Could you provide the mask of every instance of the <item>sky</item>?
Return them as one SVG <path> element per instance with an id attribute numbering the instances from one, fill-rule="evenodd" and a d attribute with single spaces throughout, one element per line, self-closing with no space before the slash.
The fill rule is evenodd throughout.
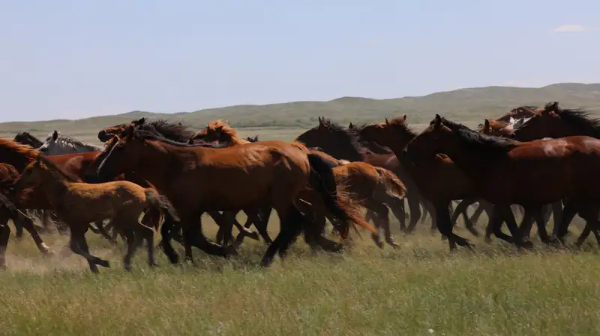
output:
<path id="1" fill-rule="evenodd" d="M 345 96 L 392 98 L 421 95 L 460 88 L 496 85 L 537 87 L 559 82 L 600 82 L 600 0 L 485 0 L 424 0 L 412 1 L 386 0 L 218 1 L 184 0 L 173 1 L 137 0 L 70 1 L 62 0 L 0 0 L 0 121 L 26 121 L 62 118 L 75 119 L 140 110 L 167 113 L 243 104 L 264 104 L 293 101 L 329 100 Z"/>

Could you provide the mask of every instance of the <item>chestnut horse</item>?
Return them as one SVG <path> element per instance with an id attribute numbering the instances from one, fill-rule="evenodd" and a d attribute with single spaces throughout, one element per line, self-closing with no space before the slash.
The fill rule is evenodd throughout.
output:
<path id="1" fill-rule="evenodd" d="M 358 204 L 374 212 L 376 216 L 374 221 L 376 228 L 383 228 L 386 242 L 393 247 L 398 247 L 390 232 L 388 210 L 384 204 L 396 202 L 396 198 L 402 198 L 405 194 L 405 187 L 393 173 L 385 169 L 361 162 L 350 162 L 336 159 L 323 152 L 311 150 L 310 153 L 321 156 L 332 167 L 337 185 L 345 185 L 351 199 L 356 200 Z M 240 138 L 236 130 L 220 119 L 209 123 L 207 127 L 197 133 L 191 140 L 199 140 L 223 143 L 229 147 L 248 144 L 256 141 L 250 141 Z M 319 227 L 325 227 L 327 213 L 318 196 L 311 190 L 309 196 L 304 193 L 302 198 L 310 201 L 313 205 L 315 219 Z M 383 247 L 378 235 L 371 236 L 379 247 Z M 264 228 L 261 229 L 266 231 L 267 222 L 263 222 Z M 263 213 L 271 210 L 266 208 Z"/>
<path id="2" fill-rule="evenodd" d="M 98 169 L 98 175 L 106 177 L 116 176 L 126 171 L 135 171 L 155 185 L 159 191 L 167 196 L 180 216 L 184 235 L 184 243 L 186 258 L 192 261 L 192 244 L 212 255 L 226 256 L 236 251 L 210 242 L 203 236 L 199 220 L 203 212 L 248 209 L 270 206 L 276 210 L 281 220 L 281 229 L 277 237 L 269 247 L 261 263 L 264 267 L 270 265 L 276 253 L 284 257 L 289 246 L 301 232 L 306 221 L 299 207 L 301 202 L 296 197 L 309 186 L 318 191 L 328 209 L 339 221 L 338 228 L 345 239 L 353 223 L 375 232 L 373 228 L 361 218 L 358 211 L 350 205 L 349 200 L 337 194 L 333 172 L 320 157 L 309 153 L 306 148 L 296 143 L 289 144 L 281 141 L 269 141 L 226 148 L 212 148 L 178 143 L 163 138 L 155 132 L 141 129 L 137 126 L 127 126 L 118 142 L 111 150 Z M 166 220 L 161 229 L 163 237 L 163 249 L 173 264 L 178 261 L 178 256 L 170 243 L 170 232 L 174 223 Z M 314 242 L 322 242 L 326 239 L 312 227 L 305 227 Z M 342 245 L 336 245 L 338 251 Z"/>
<path id="3" fill-rule="evenodd" d="M 31 188 L 36 193 L 43 193 L 50 201 L 52 208 L 62 220 L 68 224 L 70 229 L 70 247 L 73 252 L 86 258 L 92 272 L 98 273 L 97 265 L 109 267 L 108 261 L 101 259 L 90 254 L 85 235 L 88 229 L 88 223 L 110 219 L 122 232 L 127 238 L 128 250 L 123 262 L 126 270 L 131 270 L 131 260 L 142 239 L 146 239 L 148 247 L 148 257 L 150 266 L 155 266 L 153 248 L 153 228 L 158 229 L 160 218 L 154 220 L 152 227 L 148 227 L 138 222 L 139 216 L 145 209 L 150 208 L 173 219 L 178 220 L 177 214 L 170 203 L 153 188 L 144 188 L 134 183 L 126 181 L 117 181 L 95 184 L 82 183 L 78 178 L 63 171 L 55 164 L 40 154 L 35 162 L 29 164 L 15 183 L 15 188 L 18 195 L 25 188 Z"/>
<path id="4" fill-rule="evenodd" d="M 407 191 L 407 199 L 410 211 L 410 223 L 406 228 L 405 223 L 404 203 L 387 204 L 399 221 L 401 230 L 405 232 L 412 232 L 416 226 L 421 216 L 421 210 L 420 205 L 423 200 L 416 187 L 411 179 L 401 166 L 395 155 L 391 154 L 383 155 L 373 153 L 361 145 L 355 128 L 351 129 L 344 129 L 339 125 L 327 119 L 319 117 L 319 125 L 306 131 L 296 138 L 296 141 L 300 141 L 309 147 L 319 147 L 326 153 L 337 159 L 347 160 L 351 162 L 358 161 L 363 161 L 377 167 L 385 168 L 395 173 L 404 184 Z M 424 206 L 428 206 L 428 202 L 424 201 Z"/>
<path id="5" fill-rule="evenodd" d="M 195 134 L 188 126 L 181 122 L 172 122 L 162 119 L 147 120 L 145 117 L 140 119 L 131 121 L 129 124 L 125 123 L 107 127 L 98 132 L 98 136 L 99 140 L 107 143 L 106 149 L 98 158 L 94 165 L 90 166 L 89 171 L 93 170 L 94 174 L 102 161 L 112 147 L 108 142 L 116 136 L 122 133 L 127 125 L 138 126 L 144 128 L 149 127 L 165 138 L 176 142 L 185 143 L 189 141 Z M 235 213 L 229 212 L 224 212 L 222 216 L 218 211 L 208 211 L 208 213 L 219 227 L 229 228 L 234 225 L 237 227 L 240 233 L 236 242 L 241 244 L 244 237 L 249 237 L 258 241 L 258 235 L 248 229 L 249 226 L 245 227 L 238 223 L 235 217 Z M 270 244 L 271 240 L 266 231 L 263 232 L 259 230 L 259 232 L 265 241 Z M 255 217 L 253 213 L 249 215 L 249 222 L 259 221 L 259 217 Z M 223 230 L 219 229 L 219 232 L 231 232 L 231 230 Z M 229 241 L 222 233 L 222 240 Z M 199 140 L 200 145 L 204 145 L 204 141 Z M 218 240 L 221 238 L 218 234 Z"/>
<path id="6" fill-rule="evenodd" d="M 560 139 L 523 142 L 480 134 L 460 124 L 455 123 L 437 116 L 421 134 L 410 142 L 403 154 L 408 158 L 435 153 L 446 153 L 474 182 L 478 195 L 494 204 L 496 209 L 506 220 L 516 246 L 532 247 L 531 242 L 522 240 L 510 208 L 510 204 L 519 204 L 534 214 L 540 230 L 545 230 L 541 216 L 541 206 L 566 198 L 572 198 L 587 206 L 579 213 L 594 229 L 597 225 L 600 196 L 597 192 L 600 182 L 597 172 L 600 167 L 600 140 L 584 136 L 565 137 Z M 494 221 L 495 229 L 499 229 L 500 220 Z"/>

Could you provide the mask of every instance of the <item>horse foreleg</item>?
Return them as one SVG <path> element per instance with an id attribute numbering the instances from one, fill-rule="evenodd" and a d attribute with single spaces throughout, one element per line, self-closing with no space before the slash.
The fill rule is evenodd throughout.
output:
<path id="1" fill-rule="evenodd" d="M 410 219 L 408 227 L 405 229 L 401 228 L 402 231 L 406 233 L 413 233 L 418 222 L 421 217 L 421 203 L 420 199 L 416 197 L 406 199 L 409 207 L 409 213 Z"/>
<path id="2" fill-rule="evenodd" d="M 512 242 L 519 247 L 530 248 L 534 245 L 529 241 L 524 241 L 511 209 L 510 205 L 500 205 L 496 204 L 494 208 L 499 212 L 500 218 L 503 218 L 506 222 L 508 228 L 512 236 Z M 502 221 L 500 220 L 494 225 L 495 229 L 495 233 L 498 238 L 509 241 L 507 239 L 503 239 L 501 234 L 500 228 Z M 506 235 L 503 236 L 507 237 Z"/>
<path id="3" fill-rule="evenodd" d="M 559 227 L 562 220 L 563 212 L 562 200 L 558 200 L 560 201 L 553 202 L 551 206 L 552 207 L 553 219 L 554 222 L 553 233 L 554 236 L 557 236 L 558 230 Z"/>
<path id="4" fill-rule="evenodd" d="M 8 215 L 2 213 L 0 216 L 0 269 L 6 269 L 6 262 L 5 255 L 7 248 L 9 240 L 11 230 L 8 224 Z M 5 211 L 0 210 L 1 212 Z"/>
<path id="5" fill-rule="evenodd" d="M 40 252 L 44 255 L 49 255 L 53 253 L 50 249 L 44 242 L 39 234 L 35 228 L 32 220 L 19 211 L 19 214 L 17 218 L 12 221 L 16 222 L 20 222 L 18 223 L 27 230 L 30 234 Z"/>
<path id="6" fill-rule="evenodd" d="M 455 250 L 457 245 L 465 247 L 472 249 L 472 244 L 466 239 L 457 235 L 452 232 L 453 230 L 450 215 L 448 211 L 449 202 L 440 202 L 435 204 L 435 220 L 436 226 L 438 230 L 442 235 L 447 237 L 450 249 L 451 250 Z"/>

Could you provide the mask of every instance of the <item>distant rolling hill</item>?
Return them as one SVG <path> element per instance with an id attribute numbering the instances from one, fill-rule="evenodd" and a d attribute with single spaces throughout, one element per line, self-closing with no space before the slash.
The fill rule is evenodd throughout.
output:
<path id="1" fill-rule="evenodd" d="M 318 116 L 325 116 L 346 125 L 350 122 L 357 123 L 381 121 L 385 118 L 407 113 L 409 122 L 413 124 L 421 124 L 429 122 L 437 113 L 448 118 L 469 124 L 480 123 L 486 118 L 498 116 L 516 107 L 524 105 L 543 105 L 550 101 L 559 101 L 563 106 L 585 108 L 594 113 L 600 113 L 600 84 L 561 83 L 538 88 L 498 87 L 468 88 L 435 93 L 419 97 L 408 97 L 393 99 L 375 99 L 355 97 L 344 97 L 325 102 L 309 101 L 262 105 L 242 105 L 170 114 L 164 114 L 140 111 L 134 111 L 122 114 L 74 120 L 56 120 L 32 122 L 14 122 L 0 123 L 0 136 L 11 137 L 19 131 L 28 131 L 37 136 L 44 136 L 56 129 L 66 134 L 91 138 L 103 127 L 129 121 L 143 116 L 164 118 L 183 121 L 195 128 L 200 128 L 213 119 L 227 119 L 234 127 L 271 128 L 307 128 L 316 125 Z"/>

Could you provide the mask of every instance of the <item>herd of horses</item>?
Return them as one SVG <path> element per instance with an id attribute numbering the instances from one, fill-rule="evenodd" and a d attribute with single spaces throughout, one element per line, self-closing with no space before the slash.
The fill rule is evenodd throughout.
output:
<path id="1" fill-rule="evenodd" d="M 398 219 L 402 233 L 410 233 L 430 214 L 432 221 L 431 230 L 438 230 L 453 250 L 458 246 L 472 248 L 471 241 L 454 233 L 453 226 L 461 215 L 469 232 L 479 237 L 475 224 L 482 213 L 486 212 L 489 219 L 485 232 L 486 240 L 494 236 L 520 248 L 531 248 L 530 231 L 535 221 L 541 242 L 552 245 L 564 244 L 570 222 L 578 214 L 587 223 L 576 244 L 581 245 L 592 232 L 599 242 L 600 180 L 596 173 L 600 168 L 600 120 L 592 118 L 585 110 L 563 108 L 553 101 L 542 108 L 531 106 L 519 107 L 496 119 L 488 119 L 475 130 L 436 115 L 427 128 L 419 134 L 410 128 L 405 115 L 379 123 L 344 127 L 320 116 L 318 125 L 302 133 L 293 142 L 259 141 L 257 137 L 243 139 L 226 121 L 216 120 L 196 133 L 183 123 L 141 119 L 99 130 L 98 138 L 105 146 L 97 146 L 54 132 L 43 142 L 26 132 L 19 133 L 13 140 L 0 138 L 0 267 L 6 268 L 5 254 L 11 232 L 8 222 L 12 219 L 19 239 L 27 229 L 42 254 L 53 254 L 38 232 L 56 230 L 69 235 L 69 249 L 87 259 L 91 272 L 98 272 L 98 266 L 109 267 L 109 262 L 90 254 L 85 234 L 90 230 L 115 243 L 118 235 L 128 244 L 123 266 L 129 271 L 135 251 L 146 241 L 149 265 L 154 266 L 154 232 L 161 231 L 159 246 L 172 263 L 179 263 L 179 256 L 171 244 L 174 239 L 183 245 L 186 259 L 193 263 L 192 246 L 212 255 L 225 257 L 235 254 L 245 238 L 262 239 L 268 246 L 260 265 L 269 266 L 277 254 L 283 259 L 290 245 L 301 235 L 312 250 L 339 252 L 352 242 L 351 229 L 360 234 L 359 227 L 368 230 L 376 245 L 398 247 L 390 230 L 390 211 Z M 212 217 L 219 227 L 215 242 L 203 235 L 201 217 L 205 212 Z M 280 231 L 273 240 L 266 230 L 273 209 L 280 219 Z M 335 242 L 324 232 L 328 219 L 341 241 Z M 248 218 L 242 226 L 235 217 L 241 210 Z M 520 210 L 524 216 L 519 226 L 512 210 Z M 555 222 L 551 234 L 545 228 L 551 216 Z M 466 209 L 473 204 L 479 205 L 470 217 Z M 510 235 L 501 232 L 503 222 L 507 225 Z M 34 224 L 33 218 L 40 219 L 42 226 Z M 233 226 L 239 231 L 234 240 Z"/>

